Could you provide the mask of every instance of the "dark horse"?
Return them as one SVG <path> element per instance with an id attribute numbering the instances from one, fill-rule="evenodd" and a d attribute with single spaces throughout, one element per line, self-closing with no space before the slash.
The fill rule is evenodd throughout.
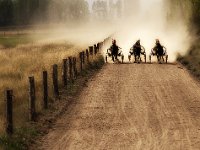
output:
<path id="1" fill-rule="evenodd" d="M 118 59 L 117 56 L 118 58 L 119 51 L 119 47 L 115 44 L 114 43 L 111 47 L 111 53 L 113 62 Z"/>
<path id="2" fill-rule="evenodd" d="M 165 61 L 164 56 L 166 56 L 166 64 L 167 62 L 168 56 L 166 50 L 166 48 L 160 44 L 159 40 L 156 44 L 156 45 L 151 51 L 151 55 L 155 56 L 156 54 L 158 62 L 161 63 Z M 151 57 L 150 60 L 151 62 Z"/>
<path id="3" fill-rule="evenodd" d="M 129 58 L 129 62 L 131 58 L 131 55 L 134 55 L 135 60 L 135 64 L 136 62 L 139 63 L 142 61 L 141 58 L 141 54 L 144 55 L 145 59 L 145 63 L 146 61 L 146 57 L 145 48 L 144 47 L 140 45 L 140 40 L 138 40 L 133 46 L 130 51 L 129 54 L 130 52 Z"/>

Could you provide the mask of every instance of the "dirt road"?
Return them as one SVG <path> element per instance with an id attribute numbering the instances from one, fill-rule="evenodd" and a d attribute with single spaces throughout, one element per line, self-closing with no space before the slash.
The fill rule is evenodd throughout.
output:
<path id="1" fill-rule="evenodd" d="M 88 87 L 84 89 L 76 103 L 73 103 L 69 110 L 64 114 L 62 118 L 58 120 L 54 128 L 43 138 L 41 148 L 47 150 L 71 150 L 75 149 L 78 150 L 83 149 L 87 150 L 110 149 L 119 150 L 117 149 L 144 150 L 189 150 L 200 150 L 200 86 L 189 74 L 186 70 L 181 68 L 177 65 L 141 64 L 108 64 L 88 83 Z"/>

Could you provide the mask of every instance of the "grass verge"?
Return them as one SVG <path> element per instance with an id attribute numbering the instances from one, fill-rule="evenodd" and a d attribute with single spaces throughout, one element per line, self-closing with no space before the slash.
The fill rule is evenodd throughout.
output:
<path id="1" fill-rule="evenodd" d="M 2 149 L 7 150 L 23 150 L 27 149 L 28 142 L 29 143 L 31 143 L 35 137 L 39 135 L 39 133 L 36 129 L 36 128 L 29 126 L 30 127 L 26 126 L 27 127 L 15 129 L 15 134 L 12 136 L 4 135 L 0 137 L 0 144 Z"/>
<path id="2" fill-rule="evenodd" d="M 12 137 L 4 135 L 0 137 L 0 140 L 1 148 L 8 150 L 24 150 L 29 149 L 31 144 L 31 149 L 37 148 L 38 144 L 38 142 L 42 136 L 48 133 L 49 129 L 51 129 L 54 124 L 58 118 L 62 116 L 62 115 L 67 109 L 70 105 L 70 103 L 78 99 L 77 98 L 77 97 L 85 86 L 87 86 L 87 82 L 101 69 L 104 64 L 104 58 L 100 55 L 98 58 L 91 63 L 89 63 L 87 67 L 80 73 L 79 74 L 78 78 L 76 79 L 74 83 L 70 83 L 67 88 L 61 90 L 61 98 L 60 100 L 50 104 L 49 109 L 45 111 L 41 112 L 37 122 L 33 124 L 26 124 L 23 128 L 19 128 L 15 129 L 15 133 Z"/>
<path id="3" fill-rule="evenodd" d="M 13 105 L 13 119 L 15 127 L 17 128 L 21 127 L 24 123 L 28 121 L 28 100 L 29 102 L 28 92 L 29 88 L 28 79 L 29 76 L 34 76 L 36 84 L 36 98 L 37 96 L 36 104 L 37 112 L 41 112 L 39 111 L 42 110 L 42 74 L 43 70 L 48 71 L 49 77 L 48 81 L 49 89 L 49 96 L 53 99 L 52 76 L 51 78 L 52 70 L 52 65 L 56 64 L 60 67 L 58 68 L 59 74 L 59 81 L 61 81 L 62 67 L 62 59 L 67 58 L 70 56 L 74 56 L 78 55 L 78 49 L 82 49 L 81 47 L 75 46 L 67 42 L 61 43 L 54 43 L 34 44 L 19 46 L 15 48 L 7 49 L 1 49 L 0 52 L 0 112 L 0 134 L 4 133 L 5 106 L 5 102 L 4 95 L 6 89 L 12 89 L 14 94 Z"/>
<path id="4" fill-rule="evenodd" d="M 187 54 L 188 55 L 183 56 L 179 56 L 177 59 L 180 63 L 184 65 L 192 74 L 200 80 L 200 43 L 199 45 L 200 41 L 199 39 L 197 43 L 196 41 L 196 44 L 191 47 Z"/>

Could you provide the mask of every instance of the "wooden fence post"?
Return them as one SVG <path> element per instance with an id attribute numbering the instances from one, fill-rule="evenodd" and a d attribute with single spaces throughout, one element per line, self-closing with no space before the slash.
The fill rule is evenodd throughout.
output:
<path id="1" fill-rule="evenodd" d="M 48 75 L 47 71 L 43 71 L 43 107 L 44 109 L 48 109 Z"/>
<path id="2" fill-rule="evenodd" d="M 63 59 L 63 85 L 66 86 L 67 86 L 67 74 L 68 70 L 67 63 L 67 59 Z"/>
<path id="3" fill-rule="evenodd" d="M 54 94 L 55 98 L 59 98 L 59 93 L 58 80 L 58 66 L 59 65 L 55 64 L 53 66 L 53 84 Z"/>
<path id="4" fill-rule="evenodd" d="M 97 52 L 100 52 L 100 43 L 97 43 Z"/>
<path id="5" fill-rule="evenodd" d="M 80 70 L 82 73 L 83 67 L 83 53 L 81 52 L 79 53 L 80 63 Z"/>
<path id="6" fill-rule="evenodd" d="M 86 51 L 87 63 L 89 63 L 89 52 L 87 48 Z"/>
<path id="7" fill-rule="evenodd" d="M 30 109 L 29 117 L 30 121 L 35 121 L 36 117 L 36 112 L 35 103 L 36 99 L 35 90 L 35 82 L 34 77 L 29 77 L 29 111 Z"/>
<path id="8" fill-rule="evenodd" d="M 90 46 L 89 49 L 90 56 L 91 54 L 93 57 L 93 46 Z"/>
<path id="9" fill-rule="evenodd" d="M 104 48 L 104 43 L 102 41 L 100 44 L 100 50 L 102 53 L 102 49 Z"/>
<path id="10" fill-rule="evenodd" d="M 6 133 L 9 135 L 13 134 L 13 102 L 12 104 L 13 100 L 13 91 L 11 90 L 7 90 L 6 93 Z"/>
<path id="11" fill-rule="evenodd" d="M 74 78 L 76 79 L 78 74 L 76 65 L 77 61 L 76 57 L 74 57 L 73 60 L 73 66 Z"/>
<path id="12" fill-rule="evenodd" d="M 68 58 L 69 62 L 69 73 L 70 79 L 73 83 L 73 66 L 72 57 L 70 57 Z"/>
<path id="13" fill-rule="evenodd" d="M 97 47 L 95 43 L 94 48 L 94 54 L 97 55 Z"/>
<path id="14" fill-rule="evenodd" d="M 82 61 L 84 65 L 85 63 L 85 53 L 86 52 L 82 51 Z"/>

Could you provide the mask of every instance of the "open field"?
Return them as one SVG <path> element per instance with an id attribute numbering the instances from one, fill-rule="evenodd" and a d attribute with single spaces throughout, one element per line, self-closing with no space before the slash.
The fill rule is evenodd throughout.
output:
<path id="1" fill-rule="evenodd" d="M 37 110 L 39 113 L 41 109 L 42 97 L 42 71 L 47 70 L 49 74 L 49 85 L 50 95 L 52 98 L 52 84 L 50 81 L 52 69 L 53 64 L 59 64 L 59 77 L 61 77 L 61 67 L 62 59 L 69 57 L 67 56 L 76 55 L 81 50 L 83 50 L 82 47 L 76 46 L 70 43 L 66 42 L 58 43 L 29 44 L 18 46 L 14 48 L 8 48 L 4 49 L 4 48 L 0 49 L 0 108 L 0 128 L 1 134 L 3 130 L 4 120 L 3 121 L 5 111 L 4 104 L 4 91 L 9 88 L 14 90 L 14 121 L 15 127 L 19 127 L 27 121 L 28 115 L 28 76 L 34 76 L 36 81 L 36 92 L 38 98 L 37 101 Z"/>
<path id="2" fill-rule="evenodd" d="M 10 36 L 6 35 L 4 36 L 0 36 L 0 43 L 1 47 L 8 48 L 16 47 L 17 45 L 22 44 L 31 43 L 32 41 L 32 39 L 26 35 L 14 35 Z"/>
<path id="3" fill-rule="evenodd" d="M 6 34 L 4 36 L 4 31 L 0 31 L 0 86 L 0 133 L 2 133 L 4 126 L 3 121 L 5 110 L 4 103 L 4 94 L 5 90 L 9 88 L 14 90 L 14 126 L 19 127 L 27 121 L 28 115 L 28 76 L 34 76 L 36 81 L 37 107 L 38 111 L 40 114 L 42 99 L 42 92 L 37 92 L 42 90 L 42 71 L 46 70 L 49 74 L 49 80 L 51 79 L 52 67 L 53 64 L 59 64 L 59 76 L 61 79 L 61 67 L 62 59 L 66 58 L 73 55 L 74 56 L 78 55 L 78 52 L 85 50 L 88 46 L 92 45 L 97 42 L 101 41 L 104 37 L 108 37 L 106 33 L 96 33 L 97 29 L 87 25 L 81 28 L 69 27 L 70 28 L 56 26 L 56 28 L 51 29 L 47 28 L 49 27 L 40 29 L 23 31 L 19 32 L 17 30 L 11 31 L 6 31 Z M 50 99 L 52 96 L 52 82 L 49 81 L 50 95 Z"/>
<path id="4" fill-rule="evenodd" d="M 20 44 L 24 44 L 41 43 L 56 43 L 62 41 L 69 41 L 75 45 L 88 46 L 92 44 L 96 43 L 100 41 L 106 37 L 108 37 L 114 32 L 112 27 L 109 26 L 103 23 L 98 22 L 100 23 L 95 23 L 92 25 L 86 23 L 82 26 L 81 27 L 77 24 L 69 25 L 65 25 L 45 26 L 41 26 L 25 29 L 18 28 L 10 30 L 4 30 L 0 28 L 0 48 L 12 48 L 17 46 Z"/>
<path id="5" fill-rule="evenodd" d="M 17 31 L 6 31 L 5 33 L 0 31 L 0 48 L 14 48 L 20 45 L 33 44 L 38 43 L 45 40 L 49 37 L 53 37 L 53 32 L 52 34 L 48 33 L 48 31 L 44 32 L 46 31 L 40 32 L 41 31 L 29 32 L 22 32 L 22 31 L 18 33 Z"/>
<path id="6" fill-rule="evenodd" d="M 44 39 L 44 35 L 38 34 L 8 34 L 6 35 L 0 34 L 0 47 L 3 48 L 13 48 L 19 45 L 30 44 L 30 43 L 34 43 L 42 39 L 43 37 Z"/>
<path id="7" fill-rule="evenodd" d="M 0 28 L 0 48 L 13 48 L 19 45 L 21 45 L 35 43 L 44 39 L 49 36 L 48 32 L 43 28 L 45 27 L 40 27 L 44 30 L 42 30 L 31 28 L 21 27 L 16 27 L 14 28 Z"/>

